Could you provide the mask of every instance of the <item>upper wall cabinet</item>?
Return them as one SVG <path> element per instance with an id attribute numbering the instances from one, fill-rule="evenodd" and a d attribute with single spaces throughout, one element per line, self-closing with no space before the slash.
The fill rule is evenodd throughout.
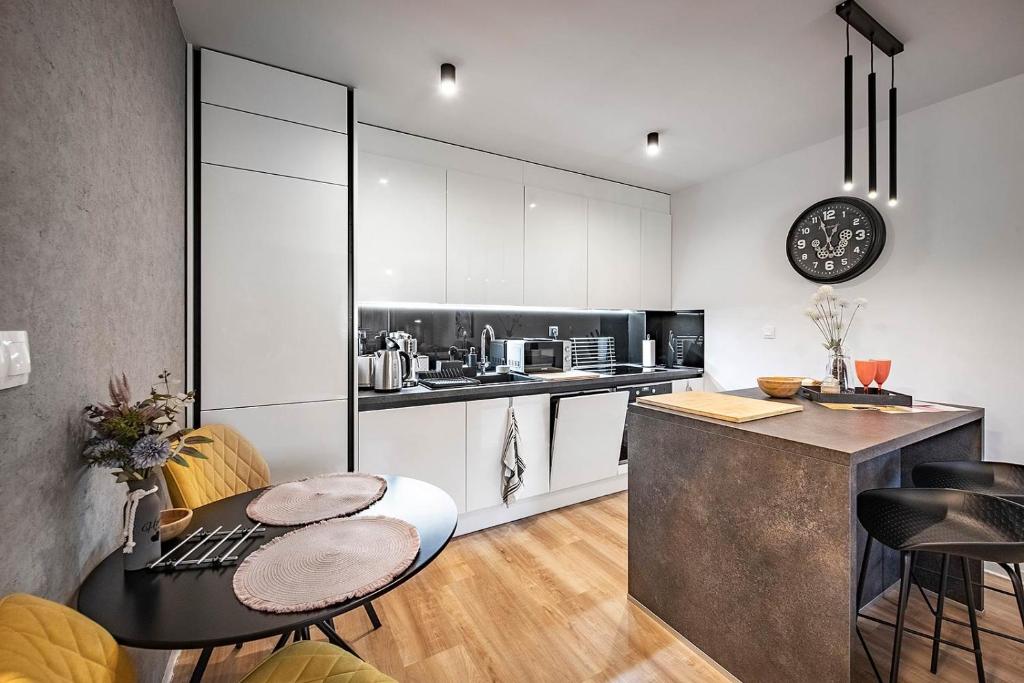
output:
<path id="1" fill-rule="evenodd" d="M 348 185 L 348 136 L 342 134 L 207 104 L 203 104 L 201 110 L 201 153 L 203 162 L 213 164 L 341 185 Z"/>
<path id="2" fill-rule="evenodd" d="M 523 185 L 519 183 L 455 171 L 447 171 L 447 303 L 517 305 L 523 304 L 523 268 L 524 250 Z"/>
<path id="3" fill-rule="evenodd" d="M 642 217 L 641 306 L 644 310 L 671 310 L 671 215 L 645 210 Z"/>
<path id="4" fill-rule="evenodd" d="M 587 301 L 587 200 L 579 195 L 527 186 L 525 190 L 525 265 L 524 302 L 528 305 L 586 308 Z"/>
<path id="5" fill-rule="evenodd" d="M 639 309 L 641 305 L 641 266 L 642 224 L 641 209 L 630 206 L 592 199 L 588 203 L 588 307 L 593 308 L 624 309 Z"/>
<path id="6" fill-rule="evenodd" d="M 398 301 L 440 303 L 445 301 L 446 220 L 445 211 L 446 171 L 442 168 L 363 152 L 359 156 L 359 218 L 356 237 L 357 259 L 357 298 L 361 301 Z"/>
<path id="7" fill-rule="evenodd" d="M 201 54 L 200 98 L 203 102 L 347 134 L 347 90 L 332 83 L 213 51 L 203 50 Z"/>

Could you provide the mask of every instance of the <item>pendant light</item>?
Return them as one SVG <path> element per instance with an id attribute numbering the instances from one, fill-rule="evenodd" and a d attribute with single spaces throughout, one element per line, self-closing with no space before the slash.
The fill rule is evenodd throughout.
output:
<path id="1" fill-rule="evenodd" d="M 456 67 L 450 63 L 443 63 L 440 68 L 440 76 L 439 89 L 442 95 L 449 97 L 453 96 L 457 93 L 456 74 Z"/>
<path id="2" fill-rule="evenodd" d="M 647 136 L 646 152 L 648 156 L 657 156 L 660 152 L 660 137 L 658 132 L 650 132 Z"/>
<path id="3" fill-rule="evenodd" d="M 877 198 L 877 144 L 876 95 L 876 76 L 873 64 L 874 41 L 870 42 L 870 72 L 868 78 L 868 167 L 869 180 L 867 196 L 871 199 Z"/>
<path id="4" fill-rule="evenodd" d="M 877 117 L 876 76 L 874 68 L 874 49 L 879 49 L 884 55 L 893 58 L 904 50 L 904 44 L 858 4 L 856 0 L 842 0 L 835 8 L 836 13 L 846 24 L 847 52 L 845 60 L 844 145 L 844 189 L 850 191 L 853 187 L 852 139 L 853 135 L 852 108 L 852 90 L 853 72 L 849 41 L 849 32 L 851 27 L 870 42 L 870 72 L 868 78 L 868 185 L 867 196 L 872 199 L 877 198 Z M 890 205 L 895 205 L 897 200 L 896 187 L 896 94 L 893 65 L 893 80 L 890 90 Z"/>
<path id="5" fill-rule="evenodd" d="M 849 33 L 850 28 L 847 22 L 846 29 L 846 55 L 844 61 L 845 82 L 844 87 L 844 179 L 843 190 L 850 191 L 854 188 L 853 177 L 853 57 L 850 52 Z"/>
<path id="6" fill-rule="evenodd" d="M 895 60 L 894 55 L 891 59 L 892 68 L 891 77 L 891 86 L 889 90 L 889 198 L 888 203 L 892 208 L 898 204 L 897 186 L 897 92 L 894 82 L 895 69 L 894 64 Z"/>

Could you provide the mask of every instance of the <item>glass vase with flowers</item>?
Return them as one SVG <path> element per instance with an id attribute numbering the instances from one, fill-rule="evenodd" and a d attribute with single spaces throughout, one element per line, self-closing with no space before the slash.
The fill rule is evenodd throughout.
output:
<path id="1" fill-rule="evenodd" d="M 828 350 L 828 359 L 826 367 L 826 375 L 835 378 L 839 383 L 840 391 L 845 392 L 849 386 L 849 371 L 850 357 L 846 346 L 846 342 L 851 326 L 857 314 L 867 303 L 866 299 L 860 298 L 849 301 L 840 298 L 831 285 L 823 285 L 812 295 L 811 304 L 805 312 L 815 325 L 824 338 L 823 346 Z"/>

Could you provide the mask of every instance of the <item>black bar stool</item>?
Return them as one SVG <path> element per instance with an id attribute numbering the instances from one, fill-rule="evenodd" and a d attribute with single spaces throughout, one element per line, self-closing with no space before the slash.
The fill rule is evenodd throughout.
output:
<path id="1" fill-rule="evenodd" d="M 912 478 L 915 486 L 930 488 L 948 488 L 987 494 L 1020 504 L 1024 504 L 1024 465 L 1014 463 L 985 461 L 949 461 L 917 464 L 913 469 Z M 981 585 L 987 589 L 1014 596 L 1022 622 L 1024 626 L 1024 583 L 1020 564 L 1002 564 L 1014 588 L 1012 593 L 990 586 Z M 941 603 L 931 612 L 935 613 L 938 630 L 942 618 Z M 937 672 L 937 643 L 933 649 L 932 672 Z M 988 632 L 1020 642 L 1020 638 L 1015 638 L 1006 634 L 982 629 Z M 941 585 L 945 585 L 945 574 L 940 579 Z"/>
<path id="2" fill-rule="evenodd" d="M 971 586 L 969 559 L 1007 564 L 1024 563 L 1024 507 L 992 496 L 959 490 L 915 488 L 871 489 L 858 494 L 857 517 L 868 533 L 857 588 L 857 606 L 861 601 L 871 548 L 874 539 L 901 553 L 901 579 L 897 615 L 894 638 L 889 680 L 894 683 L 898 680 L 901 647 L 907 606 L 909 598 L 911 568 L 917 552 L 934 552 L 943 555 L 943 577 L 947 572 L 951 555 L 960 557 L 965 584 Z M 942 640 L 938 625 L 933 636 L 910 630 L 913 634 L 958 647 L 974 654 L 979 682 L 984 683 L 984 670 L 978 626 L 972 591 L 965 590 L 973 647 Z M 858 626 L 857 631 L 876 675 L 881 680 L 881 676 Z M 945 591 L 944 580 L 939 593 L 940 611 Z"/>

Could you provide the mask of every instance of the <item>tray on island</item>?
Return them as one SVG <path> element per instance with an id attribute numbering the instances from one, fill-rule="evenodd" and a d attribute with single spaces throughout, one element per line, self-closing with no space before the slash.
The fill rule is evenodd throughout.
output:
<path id="1" fill-rule="evenodd" d="M 905 406 L 909 407 L 913 405 L 913 396 L 883 389 L 871 389 L 865 390 L 862 386 L 843 393 L 830 394 L 822 393 L 818 387 L 804 386 L 800 391 L 801 396 L 810 400 L 823 403 L 832 403 L 874 405 L 886 405 Z"/>

